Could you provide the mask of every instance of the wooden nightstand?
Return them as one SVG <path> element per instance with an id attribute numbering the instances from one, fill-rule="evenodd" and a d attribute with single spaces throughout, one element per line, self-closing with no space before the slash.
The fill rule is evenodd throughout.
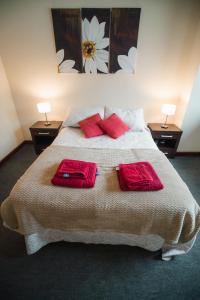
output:
<path id="1" fill-rule="evenodd" d="M 34 146 L 36 154 L 40 154 L 44 149 L 52 143 L 56 136 L 57 136 L 62 124 L 62 121 L 51 121 L 51 125 L 47 126 L 45 126 L 45 122 L 43 121 L 39 121 L 35 123 L 29 128 L 31 133 L 32 139 Z"/>
<path id="2" fill-rule="evenodd" d="M 179 129 L 176 125 L 172 124 L 168 124 L 167 123 L 168 127 L 167 129 L 161 128 L 162 124 L 158 123 L 149 123 L 148 126 L 151 132 L 153 138 L 158 147 L 166 156 L 170 158 L 174 158 L 175 157 L 177 148 L 182 134 L 182 130 Z"/>

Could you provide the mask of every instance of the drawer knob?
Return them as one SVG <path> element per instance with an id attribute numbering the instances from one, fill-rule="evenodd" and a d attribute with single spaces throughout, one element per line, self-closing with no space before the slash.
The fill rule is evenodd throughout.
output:
<path id="1" fill-rule="evenodd" d="M 38 135 L 49 135 L 51 133 L 47 132 L 38 132 Z"/>
<path id="2" fill-rule="evenodd" d="M 173 135 L 161 135 L 162 138 L 173 138 Z"/>

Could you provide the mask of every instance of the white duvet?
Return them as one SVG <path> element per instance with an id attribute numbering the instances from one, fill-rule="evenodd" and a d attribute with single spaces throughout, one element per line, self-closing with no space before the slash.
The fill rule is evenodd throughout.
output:
<path id="1" fill-rule="evenodd" d="M 121 149 L 158 149 L 152 137 L 150 131 L 146 130 L 142 132 L 137 132 L 129 131 L 124 134 L 120 137 L 116 139 L 114 139 L 106 135 L 104 135 L 92 138 L 85 138 L 79 127 L 77 128 L 67 127 L 62 129 L 57 137 L 52 144 L 72 147 L 95 148 Z"/>

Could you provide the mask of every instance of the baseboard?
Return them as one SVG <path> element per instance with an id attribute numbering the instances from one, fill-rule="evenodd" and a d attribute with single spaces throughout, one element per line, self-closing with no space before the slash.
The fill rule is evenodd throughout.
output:
<path id="1" fill-rule="evenodd" d="M 200 156 L 200 152 L 178 152 L 177 151 L 176 156 Z"/>
<path id="2" fill-rule="evenodd" d="M 24 146 L 22 145 L 28 144 L 32 144 L 32 141 L 30 140 L 26 140 L 24 141 L 20 144 L 7 155 L 0 161 L 0 166 L 4 163 L 15 153 L 22 147 Z"/>
<path id="3" fill-rule="evenodd" d="M 26 140 L 22 143 L 25 144 L 33 144 L 33 141 L 31 140 Z"/>

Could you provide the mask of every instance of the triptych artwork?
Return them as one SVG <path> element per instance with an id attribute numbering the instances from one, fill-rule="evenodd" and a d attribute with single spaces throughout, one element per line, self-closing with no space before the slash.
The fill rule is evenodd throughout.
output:
<path id="1" fill-rule="evenodd" d="M 104 74 L 111 73 L 135 73 L 137 54 L 137 45 L 140 14 L 141 8 L 115 8 L 109 9 L 105 8 L 84 8 L 82 9 L 52 9 L 52 14 L 55 40 L 57 61 L 58 67 L 58 72 L 63 73 L 80 73 L 95 74 L 100 73 Z"/>

